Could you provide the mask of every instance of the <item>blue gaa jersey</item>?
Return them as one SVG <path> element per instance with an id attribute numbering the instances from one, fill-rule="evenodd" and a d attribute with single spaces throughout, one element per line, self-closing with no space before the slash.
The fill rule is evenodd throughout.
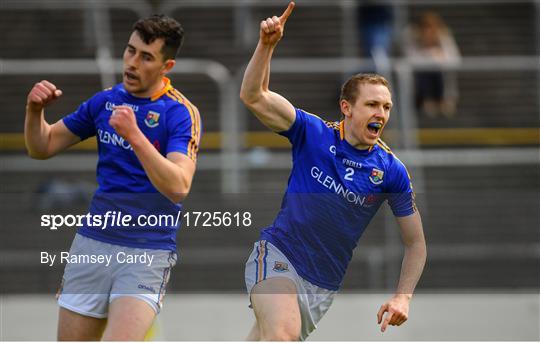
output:
<path id="1" fill-rule="evenodd" d="M 293 167 L 279 214 L 272 225 L 262 231 L 261 238 L 273 244 L 287 256 L 300 276 L 317 286 L 332 290 L 339 289 L 354 249 L 364 230 L 383 202 L 387 200 L 395 216 L 408 216 L 416 211 L 411 181 L 405 167 L 382 141 L 367 150 L 357 150 L 344 139 L 343 122 L 327 122 L 316 116 L 296 108 L 296 120 L 290 129 L 280 134 L 288 138 L 292 144 Z"/>
<path id="2" fill-rule="evenodd" d="M 135 114 L 138 127 L 163 157 L 172 152 L 179 152 L 196 161 L 201 132 L 201 126 L 199 112 L 182 94 L 171 86 L 169 79 L 164 78 L 165 88 L 150 98 L 140 98 L 130 95 L 120 83 L 112 88 L 98 93 L 84 103 L 74 112 L 66 116 L 63 121 L 67 128 L 83 140 L 93 136 L 97 137 L 98 151 L 97 179 L 98 187 L 91 202 L 89 212 L 93 219 L 89 221 L 85 220 L 78 233 L 96 240 L 123 246 L 154 249 L 176 250 L 176 234 L 180 222 L 182 205 L 173 203 L 160 193 L 151 183 L 128 141 L 124 140 L 108 123 L 114 106 L 122 105 L 131 107 Z M 126 214 L 131 216 L 132 220 L 123 222 L 118 218 L 126 218 Z M 101 216 L 100 222 L 94 219 Z M 159 215 L 162 220 L 157 222 Z"/>

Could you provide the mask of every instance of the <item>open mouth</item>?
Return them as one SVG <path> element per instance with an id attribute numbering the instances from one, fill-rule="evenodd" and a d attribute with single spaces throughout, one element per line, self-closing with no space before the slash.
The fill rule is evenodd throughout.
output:
<path id="1" fill-rule="evenodd" d="M 373 134 L 376 135 L 381 131 L 383 125 L 381 124 L 383 123 L 376 122 L 372 122 L 367 125 L 368 131 Z"/>
<path id="2" fill-rule="evenodd" d="M 134 74 L 130 72 L 126 72 L 128 71 L 124 72 L 124 75 L 128 81 L 138 81 L 138 77 Z"/>

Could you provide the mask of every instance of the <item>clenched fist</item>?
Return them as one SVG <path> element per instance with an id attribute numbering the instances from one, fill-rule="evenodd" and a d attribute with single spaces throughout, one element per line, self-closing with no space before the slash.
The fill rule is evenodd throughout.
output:
<path id="1" fill-rule="evenodd" d="M 285 24 L 288 18 L 291 14 L 295 6 L 295 2 L 290 2 L 286 9 L 280 17 L 274 16 L 265 20 L 261 21 L 260 28 L 260 39 L 262 44 L 269 45 L 273 45 L 277 44 L 283 35 L 284 29 Z"/>
<path id="2" fill-rule="evenodd" d="M 44 80 L 43 81 L 36 83 L 29 93 L 27 99 L 27 106 L 30 112 L 35 113 L 41 113 L 44 107 L 48 105 L 52 101 L 56 99 L 62 95 L 62 91 L 56 88 L 56 86 L 48 81 Z"/>
<path id="3" fill-rule="evenodd" d="M 109 125 L 115 129 L 118 134 L 129 142 L 132 137 L 137 134 L 141 132 L 137 125 L 136 118 L 132 108 L 128 106 L 115 106 L 109 120 Z"/>

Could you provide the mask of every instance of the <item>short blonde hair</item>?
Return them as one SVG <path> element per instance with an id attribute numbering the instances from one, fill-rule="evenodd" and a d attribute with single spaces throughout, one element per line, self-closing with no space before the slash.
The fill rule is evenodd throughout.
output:
<path id="1" fill-rule="evenodd" d="M 345 100 L 352 104 L 355 103 L 358 96 L 359 89 L 359 85 L 364 84 L 379 84 L 387 87 L 391 94 L 389 82 L 382 76 L 377 74 L 372 74 L 360 73 L 353 76 L 346 81 L 343 85 L 341 89 L 340 100 Z"/>

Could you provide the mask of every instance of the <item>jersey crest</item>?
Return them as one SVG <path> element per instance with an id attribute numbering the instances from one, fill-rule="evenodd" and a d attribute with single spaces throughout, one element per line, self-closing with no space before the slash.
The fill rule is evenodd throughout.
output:
<path id="1" fill-rule="evenodd" d="M 380 170 L 376 168 L 373 168 L 371 173 L 369 177 L 369 179 L 373 184 L 378 185 L 382 183 L 383 181 L 384 171 Z"/>
<path id="2" fill-rule="evenodd" d="M 144 121 L 147 126 L 151 128 L 157 127 L 159 124 L 158 120 L 159 122 L 160 115 L 158 112 L 152 111 L 150 110 L 147 115 Z"/>

